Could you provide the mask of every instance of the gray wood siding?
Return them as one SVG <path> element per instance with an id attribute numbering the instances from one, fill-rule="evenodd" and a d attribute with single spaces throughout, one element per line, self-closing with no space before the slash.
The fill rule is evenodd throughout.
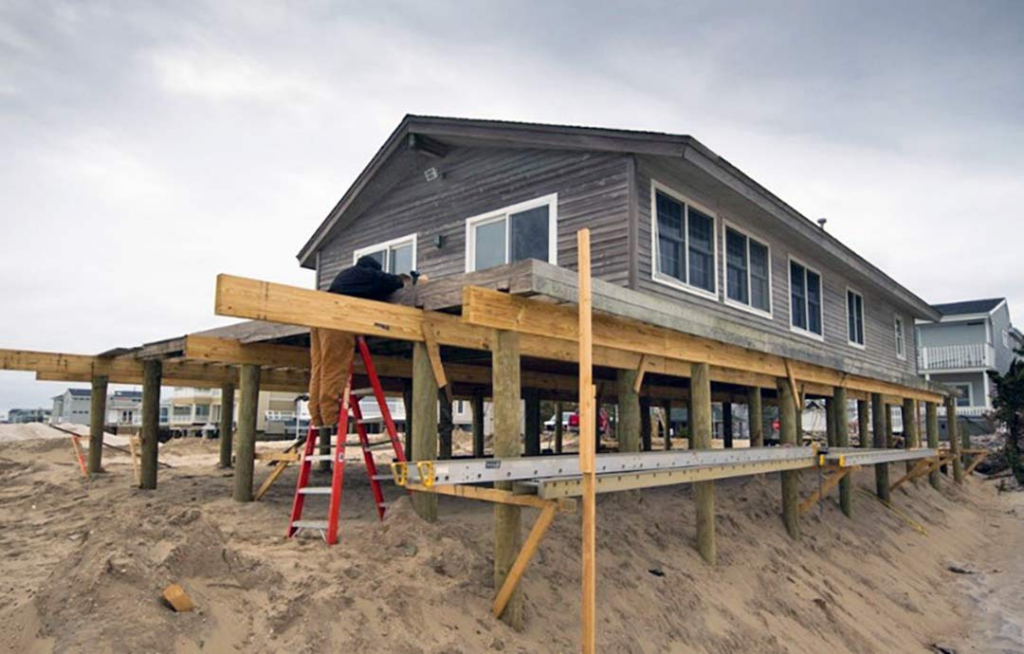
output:
<path id="1" fill-rule="evenodd" d="M 594 275 L 610 282 L 625 285 L 628 279 L 627 232 L 629 192 L 629 157 L 621 154 L 501 148 L 455 147 L 442 159 L 432 159 L 411 151 L 400 152 L 388 166 L 399 179 L 328 240 L 319 253 L 318 287 L 326 288 L 339 270 L 352 264 L 353 251 L 416 232 L 419 271 L 435 279 L 465 272 L 465 219 L 552 193 L 558 193 L 558 265 L 574 269 L 576 262 L 576 231 L 585 225 L 591 228 Z M 427 183 L 422 171 L 434 165 L 444 177 Z M 443 236 L 443 248 L 435 246 L 435 237 Z"/>
<path id="2" fill-rule="evenodd" d="M 836 264 L 821 260 L 811 243 L 802 243 L 782 229 L 775 219 L 687 162 L 681 160 L 643 156 L 639 158 L 636 177 L 638 205 L 638 290 L 670 298 L 699 310 L 713 312 L 762 327 L 785 339 L 794 339 L 821 348 L 822 352 L 865 361 L 897 374 L 917 374 L 913 318 L 903 315 L 907 358 L 897 359 L 894 329 L 895 308 L 877 291 L 860 282 L 851 282 Z M 714 212 L 716 216 L 716 231 L 718 300 L 713 300 L 667 286 L 652 279 L 651 183 L 653 179 Z M 749 233 L 771 248 L 772 314 L 771 320 L 724 304 L 723 220 Z M 790 331 L 789 278 L 789 259 L 791 255 L 821 273 L 823 284 L 823 342 Z M 846 294 L 847 285 L 864 296 L 866 349 L 849 346 L 847 336 Z"/>

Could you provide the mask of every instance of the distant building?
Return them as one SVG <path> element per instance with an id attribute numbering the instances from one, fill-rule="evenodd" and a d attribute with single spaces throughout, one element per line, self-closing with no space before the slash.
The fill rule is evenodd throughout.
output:
<path id="1" fill-rule="evenodd" d="M 90 424 L 91 394 L 91 389 L 75 389 L 69 388 L 62 394 L 54 397 L 49 422 L 56 425 L 63 424 L 71 424 L 86 425 Z"/>
<path id="2" fill-rule="evenodd" d="M 105 422 L 108 427 L 125 428 L 136 428 L 141 426 L 141 411 L 142 393 L 138 391 L 115 391 L 107 397 L 107 414 Z"/>
<path id="3" fill-rule="evenodd" d="M 50 417 L 51 412 L 44 408 L 28 409 L 14 408 L 9 410 L 7 421 L 12 424 L 20 424 L 48 422 Z"/>

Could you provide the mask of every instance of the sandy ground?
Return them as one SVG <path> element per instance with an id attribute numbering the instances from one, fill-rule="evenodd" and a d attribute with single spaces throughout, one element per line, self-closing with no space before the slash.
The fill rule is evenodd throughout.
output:
<path id="1" fill-rule="evenodd" d="M 442 497 L 440 522 L 430 525 L 416 518 L 397 489 L 387 489 L 395 506 L 383 524 L 377 521 L 361 464 L 350 465 L 342 511 L 342 543 L 330 549 L 316 539 L 283 539 L 296 472 L 290 469 L 263 502 L 240 505 L 230 500 L 231 474 L 215 468 L 217 442 L 179 439 L 161 447 L 161 460 L 174 467 L 160 472 L 160 488 L 153 493 L 133 489 L 129 457 L 108 450 L 104 454 L 108 472 L 88 482 L 81 478 L 67 438 L 44 427 L 0 427 L 0 651 L 21 652 L 480 652 L 572 652 L 578 650 L 579 517 L 559 516 L 525 578 L 527 629 L 518 634 L 488 615 L 492 595 L 491 506 Z M 599 643 L 606 652 L 930 652 L 934 643 L 958 652 L 1021 652 L 1024 574 L 1021 493 L 1001 494 L 977 477 L 961 489 L 947 483 L 939 493 L 924 484 L 894 493 L 898 508 L 927 531 L 924 535 L 870 497 L 857 492 L 854 519 L 845 519 L 831 500 L 804 517 L 802 542 L 789 540 L 779 518 L 779 479 L 772 476 L 716 483 L 719 567 L 706 567 L 694 552 L 693 503 L 689 487 L 674 487 L 599 498 Z M 161 588 L 180 582 L 198 604 L 195 612 L 175 615 L 158 600 Z M 870 487 L 874 480 L 867 470 L 854 479 L 857 486 Z M 817 486 L 816 475 L 804 474 L 804 493 Z M 955 575 L 952 564 L 976 573 Z M 260 465 L 257 481 L 270 469 Z M 527 526 L 536 513 L 525 511 Z"/>

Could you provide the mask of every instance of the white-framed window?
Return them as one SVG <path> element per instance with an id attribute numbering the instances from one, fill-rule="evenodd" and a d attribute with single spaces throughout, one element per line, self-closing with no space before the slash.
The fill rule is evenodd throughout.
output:
<path id="1" fill-rule="evenodd" d="M 864 305 L 863 296 L 858 292 L 848 288 L 847 291 L 847 314 L 848 336 L 848 343 L 856 347 L 864 348 L 866 343 L 864 327 Z"/>
<path id="2" fill-rule="evenodd" d="M 950 385 L 959 392 L 959 397 L 956 398 L 956 407 L 969 407 L 973 406 L 973 392 L 972 385 L 968 383 L 959 383 Z"/>
<path id="3" fill-rule="evenodd" d="M 1002 340 L 1004 348 L 1010 348 L 1009 330 L 1003 328 L 1002 333 Z"/>
<path id="4" fill-rule="evenodd" d="M 717 300 L 717 283 L 716 215 L 652 179 L 651 196 L 652 245 L 652 279 L 665 284 Z"/>
<path id="5" fill-rule="evenodd" d="M 771 285 L 771 255 L 769 246 L 742 229 L 723 221 L 724 225 L 724 252 L 723 261 L 726 304 L 757 313 L 770 318 L 772 314 Z"/>
<path id="6" fill-rule="evenodd" d="M 821 274 L 798 260 L 790 258 L 789 263 L 790 313 L 791 330 L 819 339 L 823 339 L 823 286 Z"/>
<path id="7" fill-rule="evenodd" d="M 894 318 L 894 330 L 896 354 L 899 359 L 906 359 L 906 346 L 904 322 L 902 316 L 896 315 Z"/>
<path id="8" fill-rule="evenodd" d="M 557 265 L 557 193 L 545 196 L 466 219 L 466 271 L 469 272 L 529 259 L 537 259 Z"/>
<path id="9" fill-rule="evenodd" d="M 394 274 L 406 274 L 417 269 L 417 234 L 412 234 L 355 250 L 353 254 L 353 265 L 363 256 L 370 256 L 380 263 L 384 271 Z"/>

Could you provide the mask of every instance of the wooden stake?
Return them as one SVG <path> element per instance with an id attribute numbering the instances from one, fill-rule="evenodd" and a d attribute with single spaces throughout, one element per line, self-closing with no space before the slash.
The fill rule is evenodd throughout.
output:
<path id="1" fill-rule="evenodd" d="M 874 448 L 888 448 L 887 425 L 888 405 L 884 404 L 884 399 L 881 394 L 873 393 L 871 397 L 872 401 Z M 890 493 L 889 472 L 887 463 L 875 465 L 876 494 L 881 501 L 889 502 Z"/>
<path id="2" fill-rule="evenodd" d="M 762 392 L 760 387 L 748 387 L 748 416 L 750 435 L 750 447 L 762 447 L 764 444 L 764 424 L 762 400 Z"/>
<path id="3" fill-rule="evenodd" d="M 835 429 L 835 442 L 838 447 L 849 447 L 849 426 L 847 418 L 847 392 L 845 387 L 836 387 L 832 398 Z M 844 476 L 840 481 L 840 506 L 843 513 L 848 517 L 852 517 L 852 477 Z"/>
<path id="4" fill-rule="evenodd" d="M 90 427 L 88 461 L 88 472 L 93 473 L 102 473 L 102 451 L 105 429 L 106 406 L 108 387 L 108 377 L 100 375 L 92 377 L 92 388 L 90 402 Z"/>
<path id="5" fill-rule="evenodd" d="M 238 433 L 236 448 L 233 499 L 239 502 L 250 502 L 253 498 L 253 482 L 255 459 L 256 430 L 258 415 L 260 372 L 260 367 L 252 364 L 243 364 L 240 369 L 240 399 Z"/>
<path id="6" fill-rule="evenodd" d="M 414 461 L 434 461 L 438 455 L 438 389 L 426 345 L 422 343 L 413 343 L 412 412 L 412 457 Z M 438 500 L 435 494 L 413 493 L 412 500 L 414 509 L 421 518 L 429 522 L 437 521 Z"/>
<path id="7" fill-rule="evenodd" d="M 797 409 L 798 396 L 795 391 L 796 386 L 791 377 L 788 382 L 780 381 L 778 388 L 779 404 L 780 443 L 784 446 L 791 446 L 798 445 L 797 437 L 800 413 Z M 781 475 L 783 511 L 783 519 L 789 536 L 797 541 L 800 537 L 799 504 L 799 482 L 800 476 L 798 471 L 783 471 Z"/>
<path id="8" fill-rule="evenodd" d="M 140 488 L 151 490 L 157 488 L 158 445 L 160 402 L 160 392 L 162 365 L 160 360 L 143 360 L 143 372 L 142 423 L 140 433 L 141 450 L 140 475 Z"/>
<path id="9" fill-rule="evenodd" d="M 520 397 L 521 391 L 519 334 L 508 331 L 498 331 L 494 337 L 492 395 L 494 423 L 493 447 L 495 458 L 509 458 L 522 456 L 522 447 L 520 443 Z M 502 588 L 515 563 L 521 540 L 521 508 L 513 505 L 495 505 L 494 510 L 494 578 L 495 588 Z M 522 591 L 516 587 L 499 617 L 516 630 L 523 629 L 523 610 Z M 511 491 L 513 484 L 509 482 L 495 483 L 495 488 L 502 491 Z"/>
<path id="10" fill-rule="evenodd" d="M 705 363 L 694 363 L 691 369 L 691 399 L 690 438 L 693 445 L 692 449 L 710 449 L 712 445 L 712 409 L 709 365 Z M 713 481 L 704 481 L 695 483 L 697 546 L 701 556 L 709 565 L 716 565 L 715 523 L 715 498 Z"/>
<path id="11" fill-rule="evenodd" d="M 235 384 L 231 383 L 226 383 L 221 386 L 221 413 L 219 423 L 219 457 L 218 468 L 230 468 L 232 463 L 234 416 Z"/>
<path id="12" fill-rule="evenodd" d="M 595 457 L 596 446 L 595 433 L 595 390 L 593 384 L 593 351 L 590 236 L 588 228 L 577 232 L 578 280 L 579 387 L 580 445 L 580 467 L 582 475 L 582 556 L 581 643 L 581 651 L 585 654 L 594 654 L 596 650 L 596 490 Z"/>
<path id="13" fill-rule="evenodd" d="M 939 447 L 939 432 L 937 406 L 934 402 L 926 402 L 926 426 L 928 447 L 937 450 Z M 934 489 L 939 490 L 941 476 L 938 465 L 929 470 L 929 483 Z"/>

